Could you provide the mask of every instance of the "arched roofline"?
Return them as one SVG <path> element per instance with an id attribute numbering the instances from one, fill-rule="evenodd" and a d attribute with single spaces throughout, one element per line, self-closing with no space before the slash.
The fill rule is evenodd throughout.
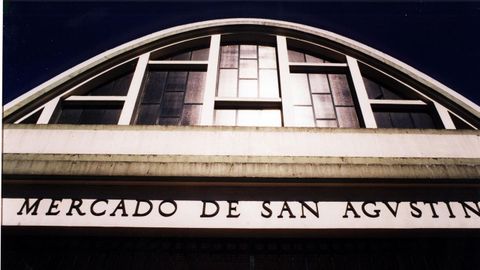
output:
<path id="1" fill-rule="evenodd" d="M 76 77 L 109 61 L 123 55 L 141 48 L 148 48 L 150 44 L 155 44 L 161 40 L 170 38 L 176 36 L 205 30 L 207 34 L 230 27 L 241 26 L 256 26 L 277 29 L 278 34 L 293 32 L 301 33 L 318 37 L 330 43 L 337 44 L 348 49 L 353 53 L 369 57 L 390 68 L 398 71 L 415 80 L 436 92 L 440 96 L 447 99 L 480 119 L 480 107 L 458 93 L 427 75 L 404 63 L 386 54 L 361 43 L 340 35 L 324 30 L 317 28 L 296 23 L 275 20 L 251 18 L 236 18 L 234 19 L 219 19 L 187 24 L 170 28 L 153 33 L 108 50 L 73 67 L 38 86 L 10 102 L 4 106 L 4 117 L 8 117 L 17 111 L 32 103 L 33 101 L 49 94 L 54 90 L 70 81 Z"/>

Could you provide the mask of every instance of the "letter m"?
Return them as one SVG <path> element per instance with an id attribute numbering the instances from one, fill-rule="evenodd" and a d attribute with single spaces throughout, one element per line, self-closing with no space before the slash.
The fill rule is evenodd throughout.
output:
<path id="1" fill-rule="evenodd" d="M 23 209 L 27 210 L 25 214 L 28 215 L 31 211 L 32 213 L 32 215 L 37 215 L 39 204 L 42 199 L 36 199 L 36 201 L 31 205 L 29 204 L 30 200 L 29 198 L 25 198 L 25 200 L 21 208 L 17 214 L 18 215 L 22 215 Z"/>

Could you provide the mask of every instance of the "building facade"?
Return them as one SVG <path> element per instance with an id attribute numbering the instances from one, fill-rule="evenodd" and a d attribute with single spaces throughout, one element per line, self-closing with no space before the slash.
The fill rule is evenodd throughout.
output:
<path id="1" fill-rule="evenodd" d="M 479 265 L 476 259 L 480 216 L 479 193 L 480 159 L 480 108 L 454 91 L 404 63 L 360 43 L 324 30 L 287 22 L 257 19 L 226 19 L 184 25 L 155 33 L 110 50 L 59 75 L 4 106 L 3 190 L 2 211 L 3 244 L 2 265 L 9 269 L 91 268 L 260 269 L 439 269 L 473 269 Z"/>

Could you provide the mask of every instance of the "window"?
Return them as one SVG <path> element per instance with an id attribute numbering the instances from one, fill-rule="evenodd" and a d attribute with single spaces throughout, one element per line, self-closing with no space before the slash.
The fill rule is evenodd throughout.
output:
<path id="1" fill-rule="evenodd" d="M 443 128 L 441 121 L 433 106 L 432 102 L 421 95 L 409 86 L 398 81 L 393 78 L 381 73 L 366 65 L 362 65 L 363 80 L 368 96 L 377 126 L 379 128 L 413 128 L 434 129 Z"/>
<path id="2" fill-rule="evenodd" d="M 347 67 L 342 57 L 334 52 L 326 52 L 326 49 L 320 48 L 316 50 L 316 54 L 312 53 L 307 53 L 308 49 L 314 51 L 315 49 L 312 44 L 307 44 L 294 40 L 288 40 L 289 44 L 288 56 L 290 64 L 290 75 L 291 83 L 290 85 L 293 96 L 295 126 L 315 127 L 329 127 L 358 128 L 360 126 L 355 106 L 355 100 L 351 90 L 352 89 L 349 77 L 347 75 Z M 301 52 L 299 47 L 305 47 L 307 52 Z M 319 54 L 323 51 L 324 55 Z"/>
<path id="3" fill-rule="evenodd" d="M 82 75 L 81 83 L 66 82 L 62 93 L 52 99 L 33 105 L 7 121 L 18 123 L 28 123 L 148 125 L 194 125 L 347 128 L 421 128 L 476 129 L 476 118 L 468 112 L 461 112 L 454 106 L 444 107 L 445 100 L 436 101 L 427 86 L 397 72 L 392 73 L 399 79 L 377 68 L 382 64 L 371 65 L 368 56 L 358 54 L 355 47 L 349 48 L 322 37 L 309 37 L 293 32 L 256 30 L 251 25 L 246 28 L 227 27 L 229 31 L 214 29 L 217 33 L 199 31 L 205 35 L 184 34 L 187 38 L 177 36 L 139 47 L 140 55 L 133 59 L 113 64 L 100 73 L 92 70 Z"/>
<path id="4" fill-rule="evenodd" d="M 223 44 L 220 48 L 220 53 L 218 77 L 218 84 L 215 103 L 214 122 L 215 125 L 239 126 L 282 126 L 282 120 L 280 91 L 278 79 L 277 56 L 276 47 L 271 44 L 238 43 L 229 43 Z"/>

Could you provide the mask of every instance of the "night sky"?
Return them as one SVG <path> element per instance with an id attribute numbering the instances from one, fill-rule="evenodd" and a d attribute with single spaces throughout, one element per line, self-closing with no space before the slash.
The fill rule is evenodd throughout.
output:
<path id="1" fill-rule="evenodd" d="M 187 23 L 220 18 L 253 17 L 284 20 L 313 26 L 334 32 L 370 46 L 388 54 L 416 68 L 465 96 L 480 105 L 480 90 L 478 84 L 480 76 L 480 2 L 460 3 L 424 3 L 420 2 L 400 3 L 330 3 L 310 1 L 301 3 L 297 2 L 165 2 L 18 2 L 5 0 L 4 5 L 3 70 L 3 105 L 64 71 L 96 55 L 126 42 L 166 28 Z"/>

